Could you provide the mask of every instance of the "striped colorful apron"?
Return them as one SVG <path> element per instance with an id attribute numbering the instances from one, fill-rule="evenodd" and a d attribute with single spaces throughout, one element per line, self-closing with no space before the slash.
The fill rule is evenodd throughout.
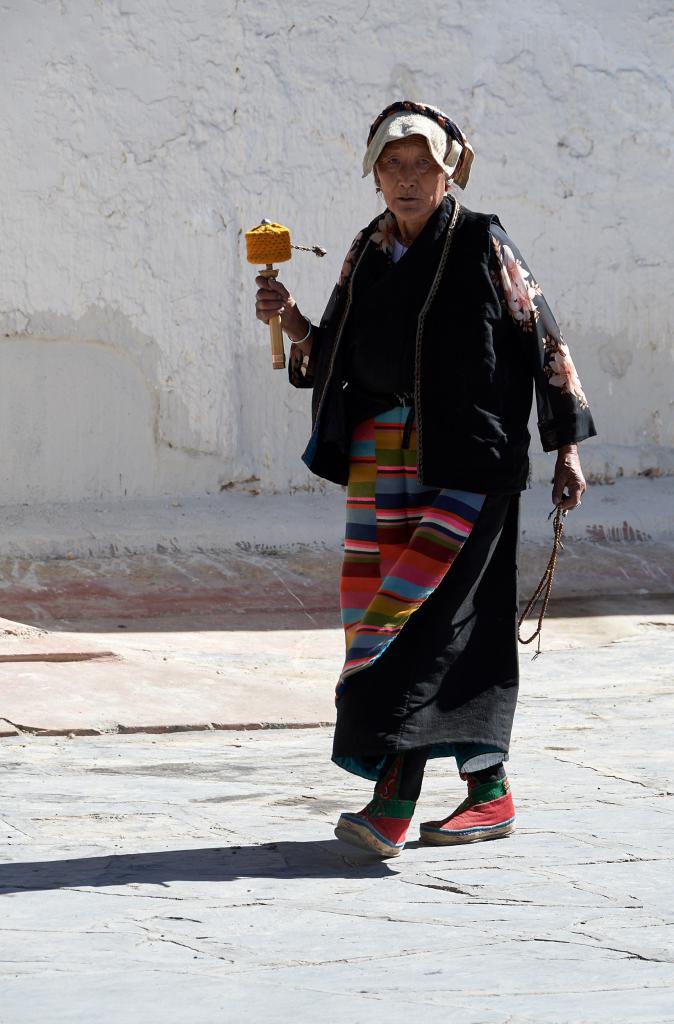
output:
<path id="1" fill-rule="evenodd" d="M 337 687 L 338 698 L 351 677 L 377 660 L 394 641 L 407 622 L 445 577 L 469 536 L 486 496 L 465 491 L 428 488 L 418 482 L 416 470 L 416 427 L 413 423 L 408 446 L 403 444 L 409 409 L 399 406 L 357 425 L 351 442 L 344 558 L 340 586 L 341 615 L 346 637 L 346 659 Z"/>

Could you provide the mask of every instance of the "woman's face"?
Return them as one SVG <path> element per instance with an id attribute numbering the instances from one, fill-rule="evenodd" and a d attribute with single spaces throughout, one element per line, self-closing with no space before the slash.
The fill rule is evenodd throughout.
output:
<path id="1" fill-rule="evenodd" d="M 384 148 L 374 168 L 375 181 L 382 191 L 387 206 L 401 222 L 417 226 L 424 223 L 442 202 L 447 190 L 445 173 L 432 157 L 426 139 L 420 135 L 412 135 L 403 139 L 390 142 Z"/>

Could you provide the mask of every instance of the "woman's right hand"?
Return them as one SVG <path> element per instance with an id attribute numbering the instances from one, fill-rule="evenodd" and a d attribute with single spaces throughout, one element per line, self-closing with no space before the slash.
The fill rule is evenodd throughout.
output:
<path id="1" fill-rule="evenodd" d="M 266 324 L 273 316 L 280 315 L 282 328 L 293 342 L 306 336 L 310 321 L 301 314 L 293 297 L 281 282 L 276 279 L 257 276 L 256 281 L 258 288 L 256 295 L 256 317 Z M 311 346 L 311 336 L 304 342 L 298 346 L 307 352 Z"/>

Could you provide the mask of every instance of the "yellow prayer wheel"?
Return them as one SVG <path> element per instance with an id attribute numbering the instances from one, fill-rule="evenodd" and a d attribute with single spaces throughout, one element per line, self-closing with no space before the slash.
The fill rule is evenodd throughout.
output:
<path id="1" fill-rule="evenodd" d="M 260 225 L 246 232 L 245 237 L 248 262 L 258 265 L 264 265 L 265 269 L 260 271 L 261 276 L 268 278 L 276 278 L 279 272 L 272 264 L 290 260 L 292 255 L 291 239 L 289 229 L 280 224 L 263 221 Z M 269 320 L 272 355 L 272 368 L 281 370 L 286 366 L 280 315 L 276 315 Z"/>

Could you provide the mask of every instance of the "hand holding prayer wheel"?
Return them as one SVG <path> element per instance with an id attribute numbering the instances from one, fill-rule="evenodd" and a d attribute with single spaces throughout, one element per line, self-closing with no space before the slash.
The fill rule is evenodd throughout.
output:
<path id="1" fill-rule="evenodd" d="M 293 296 L 278 279 L 268 278 L 259 275 L 255 280 L 258 287 L 256 295 L 256 318 L 267 324 L 273 316 L 279 316 L 282 328 L 293 342 L 298 342 L 308 333 L 309 321 L 301 313 Z M 311 337 L 300 345 L 307 350 L 311 344 Z"/>
<path id="2" fill-rule="evenodd" d="M 289 230 L 282 225 L 263 220 L 261 224 L 247 232 L 245 237 L 248 261 L 257 265 L 266 264 L 266 269 L 261 271 L 256 280 L 258 291 L 256 295 L 256 317 L 270 326 L 273 368 L 277 369 L 285 367 L 285 356 L 283 347 L 282 330 L 307 354 L 311 345 L 311 322 L 299 312 L 295 300 L 277 278 L 278 272 L 272 265 L 276 262 L 285 262 L 291 258 L 293 248 L 312 252 L 319 257 L 325 255 L 325 250 L 317 246 L 311 247 L 292 245 Z"/>

